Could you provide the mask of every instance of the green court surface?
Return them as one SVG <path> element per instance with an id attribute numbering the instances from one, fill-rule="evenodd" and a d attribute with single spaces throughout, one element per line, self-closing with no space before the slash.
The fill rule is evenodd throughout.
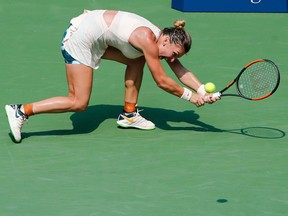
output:
<path id="1" fill-rule="evenodd" d="M 171 9 L 171 1 L 104 0 L 64 1 L 24 0 L 0 0 L 1 25 L 0 38 L 1 55 L 0 62 L 0 80 L 1 84 L 0 101 L 0 215 L 7 216 L 190 216 L 283 216 L 288 213 L 288 163 L 287 116 L 288 19 L 287 14 L 199 13 L 184 13 Z M 174 20 L 184 17 L 188 29 L 194 39 L 191 52 L 182 58 L 182 63 L 196 74 L 202 82 L 214 82 L 219 90 L 231 80 L 247 62 L 260 58 L 272 59 L 278 65 L 282 75 L 279 89 L 273 96 L 263 101 L 253 102 L 237 98 L 227 97 L 216 103 L 199 108 L 164 92 L 156 86 L 148 69 L 146 68 L 138 105 L 144 111 L 140 114 L 156 123 L 157 129 L 150 131 L 117 128 L 116 120 L 123 107 L 123 84 L 124 66 L 113 62 L 103 61 L 100 69 L 95 71 L 93 91 L 89 107 L 85 112 L 33 116 L 23 128 L 23 140 L 20 145 L 12 142 L 4 109 L 6 103 L 27 103 L 58 95 L 66 95 L 67 91 L 63 60 L 60 51 L 61 37 L 71 18 L 81 13 L 85 9 L 116 9 L 136 12 L 162 27 L 171 26 Z M 163 61 L 170 77 L 176 78 Z"/>

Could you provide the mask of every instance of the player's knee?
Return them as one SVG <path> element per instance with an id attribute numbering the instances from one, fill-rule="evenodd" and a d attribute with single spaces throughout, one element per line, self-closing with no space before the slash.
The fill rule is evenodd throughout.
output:
<path id="1" fill-rule="evenodd" d="M 125 87 L 130 87 L 135 86 L 135 84 L 134 80 L 132 80 L 128 79 L 130 80 L 125 80 Z"/>
<path id="2" fill-rule="evenodd" d="M 84 112 L 87 108 L 88 105 L 86 104 L 82 104 L 84 105 L 80 105 L 76 107 L 76 112 Z"/>
<path id="3" fill-rule="evenodd" d="M 79 103 L 75 103 L 72 108 L 72 111 L 75 112 L 82 112 L 86 110 L 88 106 L 88 103 L 81 103 L 77 102 Z"/>
<path id="4" fill-rule="evenodd" d="M 86 110 L 88 106 L 89 100 L 89 98 L 77 97 L 72 93 L 69 93 L 69 97 L 68 95 L 69 101 L 69 111 L 74 112 L 82 112 Z M 82 98 L 80 99 L 77 98 Z"/>

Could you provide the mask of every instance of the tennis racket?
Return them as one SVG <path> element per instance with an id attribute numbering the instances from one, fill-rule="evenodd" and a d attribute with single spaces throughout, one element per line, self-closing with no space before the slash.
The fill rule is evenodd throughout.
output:
<path id="1" fill-rule="evenodd" d="M 273 61 L 266 59 L 259 59 L 251 62 L 244 66 L 244 67 L 233 81 L 231 82 L 224 88 L 221 91 L 214 93 L 212 97 L 234 96 L 239 97 L 250 100 L 261 100 L 266 98 L 272 95 L 277 89 L 279 85 L 280 81 L 280 74 L 279 70 L 277 66 Z M 236 84 L 236 89 L 238 93 L 235 94 L 223 93 L 230 88 L 234 84 Z"/>

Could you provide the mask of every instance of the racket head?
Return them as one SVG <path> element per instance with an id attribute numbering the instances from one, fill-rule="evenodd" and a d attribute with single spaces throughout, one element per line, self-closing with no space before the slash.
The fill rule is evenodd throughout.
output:
<path id="1" fill-rule="evenodd" d="M 273 61 L 266 59 L 259 59 L 249 63 L 243 68 L 239 74 L 236 79 L 236 86 L 239 96 L 249 100 L 261 100 L 266 98 L 272 95 L 277 89 L 280 83 L 280 74 L 279 70 L 277 66 Z"/>

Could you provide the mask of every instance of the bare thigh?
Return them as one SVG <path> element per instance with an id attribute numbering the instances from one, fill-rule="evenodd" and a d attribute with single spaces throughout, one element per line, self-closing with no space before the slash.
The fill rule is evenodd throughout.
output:
<path id="1" fill-rule="evenodd" d="M 66 72 L 67 80 L 68 84 L 69 96 L 73 98 L 76 106 L 87 106 L 89 102 L 90 99 L 93 82 L 93 69 L 85 65 L 81 64 L 77 65 L 78 64 L 66 64 Z"/>
<path id="2" fill-rule="evenodd" d="M 54 113 L 74 111 L 84 111 L 88 105 L 91 93 L 92 86 L 93 80 L 93 69 L 84 65 L 80 64 L 79 65 L 73 64 L 66 64 L 66 73 L 68 85 L 68 96 L 57 96 L 36 102 L 33 103 L 33 108 L 34 114 L 45 113 Z"/>

